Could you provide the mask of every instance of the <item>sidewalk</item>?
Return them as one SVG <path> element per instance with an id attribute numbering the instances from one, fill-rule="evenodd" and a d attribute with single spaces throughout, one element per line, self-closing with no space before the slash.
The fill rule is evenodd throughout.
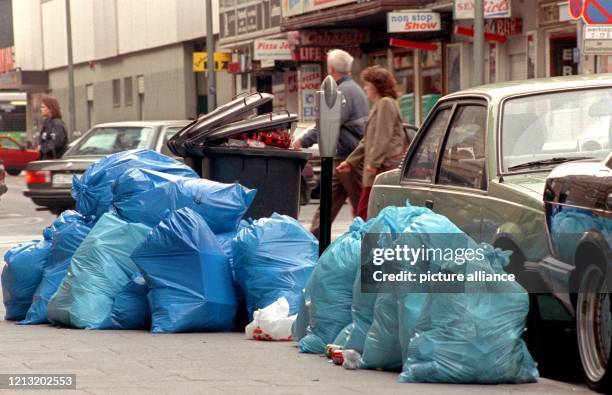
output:
<path id="1" fill-rule="evenodd" d="M 294 342 L 261 342 L 245 340 L 243 333 L 201 333 L 154 335 L 144 331 L 92 331 L 55 328 L 47 325 L 35 326 L 22 326 L 0 320 L 0 374 L 76 374 L 77 391 L 63 391 L 67 394 L 147 393 L 184 394 L 397 394 L 456 394 L 475 395 L 495 393 L 508 394 L 567 394 L 590 393 L 583 385 L 579 386 L 542 379 L 537 384 L 488 386 L 478 385 L 397 384 L 397 373 L 370 371 L 348 371 L 333 365 L 322 356 L 299 354 Z M 351 223 L 350 208 L 347 204 L 334 224 L 333 238 L 343 233 Z M 307 226 L 316 206 L 311 205 L 302 208 L 301 219 Z M 0 240 L 0 255 L 9 248 Z M 41 394 L 41 391 L 21 391 L 17 393 Z M 0 317 L 4 317 L 4 306 L 0 306 Z"/>
<path id="2" fill-rule="evenodd" d="M 329 363 L 321 356 L 299 354 L 294 343 L 248 341 L 239 333 L 204 333 L 153 335 L 142 331 L 94 331 L 63 329 L 46 326 L 19 326 L 3 320 L 0 324 L 0 373 L 39 373 L 76 374 L 78 391 L 64 391 L 71 394 L 133 393 L 230 394 L 240 393 L 285 394 L 454 394 L 527 393 L 531 394 L 588 393 L 585 389 L 544 379 L 537 384 L 488 386 L 462 385 L 398 384 L 396 373 L 369 371 L 348 371 Z"/>

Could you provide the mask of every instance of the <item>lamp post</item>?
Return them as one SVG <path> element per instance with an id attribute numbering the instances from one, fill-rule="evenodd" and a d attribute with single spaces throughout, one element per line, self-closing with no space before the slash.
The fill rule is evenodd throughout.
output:
<path id="1" fill-rule="evenodd" d="M 208 112 L 213 111 L 216 107 L 215 65 L 214 56 L 215 51 L 213 29 L 213 17 L 212 0 L 206 0 L 206 26 L 207 30 L 206 37 L 207 67 L 207 88 L 208 86 L 207 100 Z"/>

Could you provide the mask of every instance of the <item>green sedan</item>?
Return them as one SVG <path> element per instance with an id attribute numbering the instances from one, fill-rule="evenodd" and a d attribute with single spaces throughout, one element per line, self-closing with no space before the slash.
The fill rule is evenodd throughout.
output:
<path id="1" fill-rule="evenodd" d="M 408 201 L 413 205 L 425 206 L 447 217 L 475 240 L 513 251 L 511 263 L 507 270 L 516 274 L 518 280 L 531 294 L 532 310 L 528 319 L 528 339 L 531 351 L 545 371 L 547 358 L 557 363 L 564 353 L 563 348 L 552 346 L 553 351 L 542 346 L 553 337 L 543 329 L 548 322 L 565 323 L 567 328 L 573 327 L 573 307 L 569 298 L 558 295 L 554 299 L 541 270 L 541 261 L 550 254 L 545 217 L 543 195 L 547 175 L 558 164 L 590 158 L 605 158 L 611 151 L 612 129 L 612 74 L 600 74 L 592 76 L 565 77 L 512 82 L 478 87 L 448 95 L 440 100 L 429 115 L 412 143 L 400 168 L 379 175 L 372 190 L 368 211 L 370 218 L 387 206 L 402 206 Z"/>

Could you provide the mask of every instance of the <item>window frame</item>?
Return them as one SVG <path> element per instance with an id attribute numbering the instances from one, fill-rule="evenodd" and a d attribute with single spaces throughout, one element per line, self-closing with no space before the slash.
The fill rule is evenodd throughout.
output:
<path id="1" fill-rule="evenodd" d="M 117 108 L 121 107 L 121 80 L 120 78 L 116 78 L 111 80 L 112 88 L 112 92 L 113 108 Z"/>
<path id="2" fill-rule="evenodd" d="M 434 176 L 435 181 L 434 186 L 444 189 L 463 190 L 485 193 L 488 191 L 489 185 L 488 169 L 487 146 L 487 134 L 489 118 L 488 113 L 489 109 L 488 104 L 485 100 L 476 100 L 473 99 L 462 102 L 457 102 L 453 107 L 453 112 L 447 126 L 442 144 L 443 149 L 439 152 L 435 169 L 436 169 Z M 483 185 L 479 188 L 470 187 L 448 184 L 440 184 L 439 181 L 444 149 L 446 148 L 453 124 L 459 114 L 458 111 L 460 107 L 468 107 L 473 106 L 483 107 L 485 110 L 485 117 L 486 121 L 484 127 L 484 145 L 484 162 Z"/>
<path id="3" fill-rule="evenodd" d="M 487 155 L 489 152 L 488 146 L 489 142 L 488 130 L 491 119 L 490 112 L 490 100 L 487 96 L 471 95 L 464 97 L 453 97 L 446 100 L 440 100 L 430 113 L 422 127 L 419 130 L 405 157 L 401 168 L 400 181 L 400 186 L 410 186 L 408 185 L 433 187 L 443 189 L 466 191 L 482 194 L 487 194 L 489 186 L 489 171 L 488 167 L 489 159 Z M 484 177 L 486 185 L 484 189 L 479 189 L 463 187 L 451 185 L 444 185 L 438 184 L 439 173 L 443 150 L 439 150 L 436 157 L 432 180 L 428 181 L 410 179 L 406 177 L 406 173 L 416 151 L 420 146 L 427 130 L 433 121 L 438 112 L 451 107 L 451 114 L 445 126 L 441 147 L 445 147 L 449 135 L 450 127 L 456 116 L 458 106 L 463 106 L 465 105 L 475 105 L 484 106 L 487 112 L 485 128 L 485 172 Z"/>
<path id="4" fill-rule="evenodd" d="M 123 82 L 124 90 L 123 89 L 124 96 L 124 105 L 127 107 L 131 107 L 133 104 L 133 78 L 130 76 L 123 78 Z M 129 87 L 128 84 L 128 80 L 129 82 Z"/>

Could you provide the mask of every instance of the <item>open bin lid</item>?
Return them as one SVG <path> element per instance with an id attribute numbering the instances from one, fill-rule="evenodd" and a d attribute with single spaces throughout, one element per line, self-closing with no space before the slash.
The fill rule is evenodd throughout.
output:
<path id="1" fill-rule="evenodd" d="M 286 111 L 281 113 L 271 113 L 262 115 L 252 118 L 231 123 L 217 128 L 207 133 L 197 135 L 187 141 L 185 145 L 189 154 L 197 156 L 201 156 L 201 147 L 208 145 L 214 145 L 214 142 L 221 140 L 243 133 L 265 131 L 279 129 L 291 129 L 292 123 L 297 122 L 299 117 L 295 114 L 291 114 Z"/>
<path id="2" fill-rule="evenodd" d="M 193 137 L 204 134 L 223 124 L 238 120 L 250 113 L 253 110 L 273 100 L 273 94 L 255 92 L 237 98 L 207 114 L 202 115 L 196 120 L 185 127 L 175 134 L 168 142 L 168 148 L 176 155 L 183 157 L 187 157 L 187 148 L 184 143 Z"/>

